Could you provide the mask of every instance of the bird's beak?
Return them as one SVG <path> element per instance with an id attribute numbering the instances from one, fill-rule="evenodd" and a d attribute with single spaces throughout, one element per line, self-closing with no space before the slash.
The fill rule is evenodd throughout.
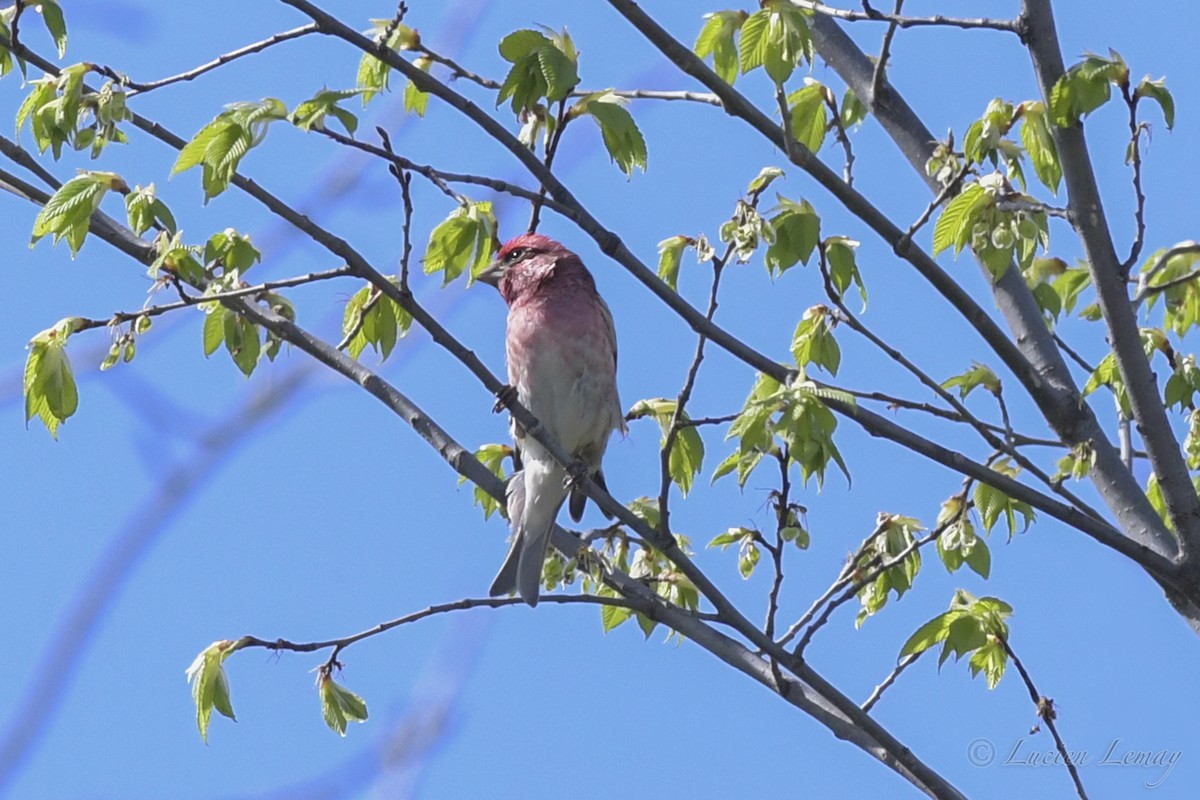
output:
<path id="1" fill-rule="evenodd" d="M 500 281 L 504 274 L 506 266 L 499 261 L 495 261 L 479 273 L 475 275 L 475 280 L 490 285 L 494 287 L 498 287 Z"/>

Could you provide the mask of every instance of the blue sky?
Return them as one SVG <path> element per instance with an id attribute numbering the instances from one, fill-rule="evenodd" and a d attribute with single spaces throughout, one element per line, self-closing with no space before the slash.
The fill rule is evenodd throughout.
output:
<path id="1" fill-rule="evenodd" d="M 145 303 L 146 271 L 93 239 L 73 262 L 65 248 L 25 247 L 36 209 L 0 196 L 0 297 L 0 530 L 7 534 L 0 586 L 8 660 L 0 707 L 1 735 L 31 729 L 38 738 L 0 788 L 13 798 L 293 797 L 297 788 L 329 787 L 343 797 L 606 796 L 633 787 L 673 797 L 775 794 L 821 797 L 906 796 L 913 790 L 892 773 L 695 646 L 644 639 L 631 625 L 604 636 L 595 607 L 476 610 L 421 622 L 349 648 L 342 682 L 368 700 L 372 718 L 340 740 L 324 726 L 311 672 L 321 657 L 245 650 L 227 662 L 238 721 L 214 719 L 207 748 L 199 741 L 184 669 L 210 641 L 247 634 L 303 640 L 344 635 L 431 604 L 484 593 L 505 551 L 503 522 L 483 519 L 452 472 L 409 428 L 363 392 L 293 352 L 245 380 L 222 352 L 203 359 L 199 311 L 157 321 L 132 364 L 97 373 L 108 340 L 101 330 L 71 340 L 82 403 L 55 443 L 36 423 L 24 429 L 18 382 L 29 337 L 68 314 L 101 317 Z M 852 607 L 840 612 L 808 651 L 811 663 L 857 700 L 888 673 L 906 636 L 947 605 L 956 587 L 1001 597 L 1014 606 L 1011 640 L 1043 693 L 1055 698 L 1066 743 L 1094 758 L 1081 774 L 1092 797 L 1185 797 L 1200 778 L 1200 756 L 1179 699 L 1189 691 L 1196 640 L 1138 568 L 1049 519 L 1008 543 L 996 532 L 991 580 L 946 572 L 930 550 L 915 590 L 855 632 Z M 784 160 L 742 125 L 710 106 L 638 103 L 631 108 L 649 143 L 649 170 L 628 181 L 609 161 L 591 124 L 571 127 L 557 165 L 574 192 L 648 264 L 667 235 L 715 233 L 752 176 Z M 1004 757 L 1052 749 L 1014 672 L 993 692 L 952 662 L 937 673 L 930 658 L 906 672 L 875 713 L 906 744 L 971 796 L 1067 796 L 1072 788 L 1062 767 L 972 766 L 967 748 L 984 738 Z M 1180 111 L 1172 134 L 1149 108 L 1154 133 L 1147 153 L 1148 251 L 1196 236 L 1191 191 L 1200 89 L 1188 47 L 1200 11 L 1107 2 L 1057 9 L 1065 58 L 1117 48 L 1136 77 L 1166 75 Z M 836 439 L 853 473 L 853 489 L 832 472 L 824 492 L 803 488 L 813 547 L 789 556 L 782 619 L 795 619 L 825 588 L 883 510 L 931 522 L 959 479 L 842 423 Z M 536 23 L 571 28 L 585 87 L 694 89 L 603 3 L 416 2 L 408 19 L 431 47 L 494 77 L 505 69 L 494 45 L 507 32 Z M 280 3 L 159 3 L 68 4 L 69 62 L 100 61 L 143 81 L 167 75 L 306 20 Z M 241 170 L 350 241 L 382 269 L 394 269 L 399 249 L 399 196 L 384 168 L 278 124 Z M 1020 44 L 1002 33 L 913 29 L 896 36 L 890 77 L 935 132 L 963 131 L 995 95 L 1017 101 L 1037 96 Z M 866 321 L 942 379 L 990 357 L 976 335 L 880 243 L 796 169 L 777 188 L 815 203 L 825 230 L 862 240 L 858 260 L 871 295 Z M 348 47 L 310 37 L 137 100 L 135 109 L 188 137 L 229 102 L 277 96 L 291 106 L 322 88 L 352 85 L 358 58 Z M 622 402 L 678 394 L 695 341 L 687 327 L 567 222 L 550 214 L 541 229 L 575 249 L 592 269 L 617 321 Z M 168 179 L 174 153 L 133 131 L 131 146 L 109 148 L 97 166 L 157 187 L 195 240 L 230 226 L 252 234 L 265 256 L 251 276 L 273 279 L 338 265 L 234 191 L 203 206 L 196 171 Z M 380 370 L 468 447 L 506 440 L 506 423 L 475 379 L 416 330 Z M 759 258 L 728 271 L 718 321 L 781 361 L 802 310 L 824 298 L 816 271 L 798 268 L 771 282 Z M 386 123 L 400 153 L 448 169 L 523 178 L 514 159 L 435 101 L 419 124 L 402 116 L 393 94 L 371 105 L 360 131 Z M 710 434 L 704 472 L 692 497 L 674 505 L 673 526 L 699 546 L 730 525 L 770 524 L 765 471 L 740 492 L 731 479 L 706 485 L 730 446 Z M 493 291 L 420 278 L 416 291 L 457 336 L 502 374 L 504 307 Z M 879 127 L 869 120 L 856 137 L 856 186 L 905 226 L 930 198 Z M 1086 127 L 1121 251 L 1133 230 L 1123 110 L 1107 106 Z M 657 492 L 658 426 L 643 420 L 609 446 L 608 485 L 621 500 Z M 85 609 L 97 616 L 52 705 L 17 718 L 69 616 Z M 691 407 L 698 416 L 737 411 L 754 378 L 746 366 L 711 348 Z M 925 395 L 845 330 L 840 386 Z M 336 341 L 342 306 L 358 285 L 346 282 L 292 291 L 301 323 Z M 767 573 L 742 582 L 732 553 L 700 552 L 698 562 L 755 619 L 766 605 Z M 220 443 L 244 409 L 295 381 L 302 387 L 225 450 Z M 693 41 L 707 5 L 645 3 L 679 39 Z M 1134 750 L 1181 752 L 1170 776 L 1148 791 L 1164 770 L 1097 764 L 1112 747 L 1112 759 Z M 1013 16 L 1016 3 L 912 3 L 905 12 Z M 417 244 L 452 209 L 442 195 L 417 186 Z M 390 3 L 326 2 L 353 26 L 392 13 Z M 1036 434 L 1045 428 L 1011 379 L 1005 381 L 1016 428 Z M 1073 323 L 1063 331 L 1093 361 L 1105 352 L 1100 329 Z M 991 310 L 986 284 L 973 263 L 941 260 Z M 83 587 L 114 560 L 126 564 L 109 592 L 80 600 Z M 686 258 L 680 290 L 697 305 L 707 296 L 706 275 Z M 0 81 L 0 118 L 12 118 L 24 94 L 17 74 Z M 975 441 L 904 415 L 900 420 L 984 458 Z M 502 236 L 520 232 L 528 210 L 508 201 L 498 205 Z M 161 496 L 183 478 L 196 479 L 188 498 L 160 519 Z M 1079 249 L 1065 228 L 1053 229 L 1051 253 L 1073 261 Z M 883 28 L 859 23 L 849 31 L 872 53 Z M 761 76 L 737 84 L 760 103 L 770 98 Z M 67 157 L 51 168 L 61 177 L 89 162 Z M 425 741 L 413 765 L 398 742 Z M 818 63 L 812 76 L 840 88 L 832 72 Z M 27 24 L 27 41 L 45 52 L 49 43 Z M 460 85 L 486 108 L 491 98 Z"/>

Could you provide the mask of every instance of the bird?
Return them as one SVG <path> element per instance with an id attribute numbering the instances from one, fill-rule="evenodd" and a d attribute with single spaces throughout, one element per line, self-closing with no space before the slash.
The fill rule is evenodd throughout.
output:
<path id="1" fill-rule="evenodd" d="M 546 551 L 559 510 L 569 496 L 569 512 L 573 521 L 580 521 L 587 499 L 571 476 L 586 474 L 599 486 L 606 487 L 600 465 L 613 430 L 627 432 L 616 383 L 617 345 L 612 313 L 596 289 L 594 278 L 577 255 L 545 235 L 525 232 L 502 245 L 493 263 L 476 278 L 497 287 L 508 308 L 505 343 L 509 391 L 536 417 L 545 431 L 576 461 L 569 470 L 557 463 L 540 443 L 512 421 L 518 468 L 509 479 L 506 492 L 506 507 L 512 530 L 510 549 L 489 591 L 492 597 L 516 593 L 531 607 L 538 604 Z"/>

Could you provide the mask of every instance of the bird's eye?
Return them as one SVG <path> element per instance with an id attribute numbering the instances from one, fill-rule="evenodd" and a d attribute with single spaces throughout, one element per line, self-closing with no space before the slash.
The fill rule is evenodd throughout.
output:
<path id="1" fill-rule="evenodd" d="M 510 251 L 507 255 L 505 260 L 510 264 L 519 261 L 526 253 L 526 249 L 518 247 Z"/>

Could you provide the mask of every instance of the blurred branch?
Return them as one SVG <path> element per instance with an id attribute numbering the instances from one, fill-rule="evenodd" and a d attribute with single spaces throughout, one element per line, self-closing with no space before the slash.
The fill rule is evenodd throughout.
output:
<path id="1" fill-rule="evenodd" d="M 23 691 L 0 738 L 0 789 L 10 784 L 27 755 L 43 734 L 63 697 L 63 689 L 84 654 L 86 644 L 96 630 L 97 622 L 108 612 L 130 570 L 146 553 L 169 522 L 180 512 L 203 484 L 218 474 L 220 465 L 266 423 L 276 418 L 313 378 L 316 371 L 310 362 L 288 370 L 280 378 L 249 397 L 235 412 L 212 425 L 199 436 L 195 447 L 156 478 L 157 491 L 129 516 L 129 521 L 98 560 L 33 671 L 34 679 Z"/>

